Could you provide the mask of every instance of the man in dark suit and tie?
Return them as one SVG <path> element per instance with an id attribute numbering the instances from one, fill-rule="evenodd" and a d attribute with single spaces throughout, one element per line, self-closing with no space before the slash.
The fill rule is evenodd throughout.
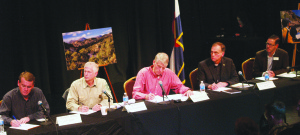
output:
<path id="1" fill-rule="evenodd" d="M 211 50 L 211 58 L 206 59 L 200 62 L 198 66 L 198 78 L 199 82 L 203 81 L 204 82 L 206 87 L 209 89 L 215 90 L 221 87 L 225 87 L 234 84 L 238 82 L 238 77 L 235 66 L 232 59 L 225 57 L 224 58 L 225 50 L 225 46 L 222 42 L 217 42 L 212 45 Z"/>
<path id="2" fill-rule="evenodd" d="M 266 43 L 266 49 L 259 51 L 256 54 L 255 60 L 253 66 L 253 73 L 252 73 L 254 77 L 258 77 L 263 76 L 265 72 L 269 72 L 268 73 L 270 77 L 274 77 L 274 76 L 288 71 L 287 68 L 288 65 L 289 67 L 289 58 L 288 54 L 285 50 L 278 48 L 280 40 L 278 36 L 274 35 L 273 35 L 269 37 Z"/>

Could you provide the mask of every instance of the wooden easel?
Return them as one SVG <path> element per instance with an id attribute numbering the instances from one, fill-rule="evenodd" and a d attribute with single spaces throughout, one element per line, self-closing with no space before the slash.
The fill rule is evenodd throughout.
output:
<path id="1" fill-rule="evenodd" d="M 118 101 L 115 94 L 114 90 L 109 77 L 108 73 L 106 69 L 106 66 L 109 64 L 105 64 L 103 65 L 98 65 L 98 67 L 103 67 L 107 76 L 107 78 L 109 82 L 111 88 L 115 99 L 118 104 Z M 81 70 L 80 77 L 81 78 L 82 77 L 84 68 L 78 68 L 78 70 Z M 90 27 L 88 23 L 86 23 L 85 31 L 86 30 L 90 30 Z"/>

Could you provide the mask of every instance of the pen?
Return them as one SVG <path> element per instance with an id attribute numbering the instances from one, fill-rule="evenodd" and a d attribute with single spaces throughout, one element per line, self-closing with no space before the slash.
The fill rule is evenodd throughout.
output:
<path id="1" fill-rule="evenodd" d="M 21 125 L 14 115 L 13 116 L 13 118 L 19 123 L 20 127 Z"/>
<path id="2" fill-rule="evenodd" d="M 148 89 L 147 89 L 150 94 L 152 92 Z"/>

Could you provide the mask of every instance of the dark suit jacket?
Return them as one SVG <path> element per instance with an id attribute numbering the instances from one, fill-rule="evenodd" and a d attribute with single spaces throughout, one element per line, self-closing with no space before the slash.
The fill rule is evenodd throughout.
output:
<path id="1" fill-rule="evenodd" d="M 289 71 L 287 69 L 287 66 L 289 66 L 289 58 L 288 54 L 285 50 L 278 48 L 277 49 L 273 57 L 272 70 L 275 74 L 276 75 Z M 255 60 L 253 66 L 253 73 L 252 73 L 254 77 L 261 77 L 263 72 L 265 72 L 267 69 L 267 63 L 268 59 L 267 57 L 268 53 L 265 48 L 264 50 L 258 51 L 256 54 Z M 280 59 L 278 60 L 274 60 L 274 57 L 278 57 Z"/>
<path id="2" fill-rule="evenodd" d="M 220 63 L 221 65 L 220 71 L 221 73 L 220 80 L 217 81 L 219 82 L 226 82 L 230 85 L 237 83 L 238 83 L 238 77 L 235 66 L 232 59 L 225 57 L 223 57 Z M 215 79 L 213 73 L 214 66 L 214 62 L 210 59 L 212 58 L 208 58 L 208 59 L 201 61 L 198 66 L 198 76 L 199 84 L 201 80 L 202 81 L 205 83 L 206 87 L 214 82 L 217 83 L 216 77 Z"/>

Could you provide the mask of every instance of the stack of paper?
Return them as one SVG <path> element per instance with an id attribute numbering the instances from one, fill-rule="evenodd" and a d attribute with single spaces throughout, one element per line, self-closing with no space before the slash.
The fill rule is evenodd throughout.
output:
<path id="1" fill-rule="evenodd" d="M 277 80 L 279 78 L 271 77 L 270 76 L 269 81 Z M 265 78 L 263 77 L 258 77 L 254 78 L 260 80 L 265 81 Z"/>
<path id="2" fill-rule="evenodd" d="M 240 83 L 235 83 L 237 84 L 230 85 L 230 87 L 237 88 L 243 88 L 244 85 L 244 88 L 253 87 L 254 85 L 253 84 L 243 83 L 244 84 Z"/>
<path id="3" fill-rule="evenodd" d="M 226 87 L 223 87 L 219 88 L 216 90 L 214 90 L 212 91 L 223 92 L 231 94 L 241 93 L 242 92 L 238 90 L 234 90 L 231 88 Z"/>
<path id="4" fill-rule="evenodd" d="M 155 96 L 155 98 L 151 100 L 147 100 L 147 101 L 155 103 L 159 103 L 165 101 L 169 101 L 169 97 L 168 99 L 165 95 L 164 100 L 163 97 L 157 96 Z"/>
<path id="5" fill-rule="evenodd" d="M 284 73 L 277 75 L 279 77 L 292 78 L 296 77 L 295 71 L 294 73 Z M 298 74 L 298 76 L 299 76 L 299 75 Z"/>
<path id="6" fill-rule="evenodd" d="M 71 111 L 68 113 L 73 113 L 85 115 L 87 115 L 97 112 L 92 110 L 93 109 L 90 109 L 86 112 L 75 111 Z"/>
<path id="7" fill-rule="evenodd" d="M 22 124 L 18 127 L 9 127 L 13 129 L 23 130 L 27 130 L 38 127 L 41 125 L 29 124 L 25 123 L 27 124 Z"/>

